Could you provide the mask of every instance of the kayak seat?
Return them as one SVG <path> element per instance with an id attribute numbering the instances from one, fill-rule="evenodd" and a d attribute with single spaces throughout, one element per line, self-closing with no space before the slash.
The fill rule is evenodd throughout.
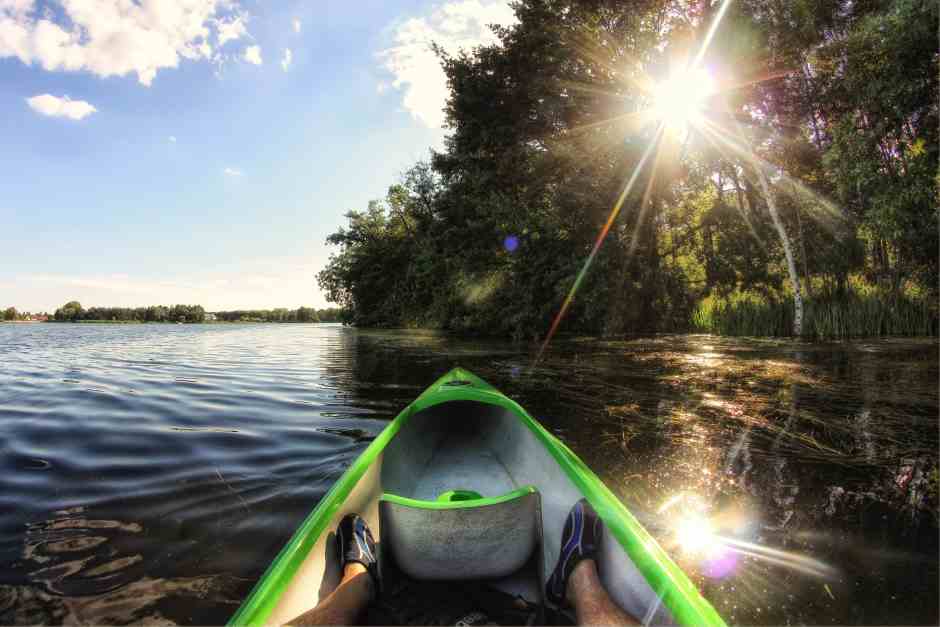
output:
<path id="1" fill-rule="evenodd" d="M 379 500 L 379 515 L 383 553 L 388 551 L 402 572 L 415 580 L 467 580 L 492 579 L 507 576 L 524 566 L 541 544 L 541 497 L 534 486 L 526 486 L 496 497 L 481 497 L 472 491 L 456 490 L 443 494 L 435 501 L 418 500 L 386 493 Z"/>

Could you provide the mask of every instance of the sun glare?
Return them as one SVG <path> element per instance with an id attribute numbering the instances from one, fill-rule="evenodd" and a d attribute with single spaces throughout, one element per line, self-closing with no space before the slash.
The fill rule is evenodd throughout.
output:
<path id="1" fill-rule="evenodd" d="M 721 544 L 715 533 L 713 526 L 707 519 L 699 515 L 687 515 L 678 521 L 675 532 L 677 542 L 685 554 L 692 555 L 709 556 L 713 554 L 720 548 Z"/>
<path id="2" fill-rule="evenodd" d="M 709 72 L 704 67 L 675 73 L 666 80 L 653 87 L 653 110 L 656 117 L 664 123 L 667 129 L 673 132 L 684 134 L 689 124 L 695 122 L 710 96 L 715 92 L 714 80 Z"/>

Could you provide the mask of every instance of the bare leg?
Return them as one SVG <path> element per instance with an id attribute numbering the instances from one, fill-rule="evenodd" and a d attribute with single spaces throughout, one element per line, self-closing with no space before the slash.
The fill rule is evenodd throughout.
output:
<path id="1" fill-rule="evenodd" d="M 344 568 L 343 577 L 336 589 L 314 608 L 306 612 L 288 623 L 298 627 L 310 625 L 353 625 L 362 611 L 373 597 L 375 593 L 373 580 L 363 565 L 357 562 L 348 562 Z"/>
<path id="2" fill-rule="evenodd" d="M 570 599 L 575 608 L 579 625 L 640 625 L 639 621 L 616 605 L 603 587 L 598 576 L 595 561 L 591 559 L 584 559 L 576 565 L 567 582 L 566 597 Z"/>

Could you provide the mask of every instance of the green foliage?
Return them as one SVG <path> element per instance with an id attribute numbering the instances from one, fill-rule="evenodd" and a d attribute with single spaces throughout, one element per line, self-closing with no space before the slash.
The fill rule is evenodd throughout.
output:
<path id="1" fill-rule="evenodd" d="M 316 316 L 321 323 L 338 323 L 343 321 L 343 310 L 339 308 L 325 308 L 316 310 Z"/>
<path id="2" fill-rule="evenodd" d="M 59 308 L 51 319 L 58 322 L 168 322 L 201 323 L 207 320 L 205 309 L 199 305 L 152 306 L 132 308 L 110 307 L 92 307 L 86 310 L 76 301 L 72 301 Z M 337 308 L 327 308 L 319 310 L 307 307 L 300 307 L 294 311 L 283 308 L 268 310 L 241 310 L 217 312 L 213 314 L 216 320 L 227 322 L 241 321 L 262 322 L 298 322 L 309 323 L 342 321 L 343 311 Z"/>
<path id="3" fill-rule="evenodd" d="M 55 321 L 75 321 L 82 318 L 81 317 L 84 311 L 80 303 L 76 301 L 70 301 L 55 311 L 54 318 Z"/>
<path id="4" fill-rule="evenodd" d="M 87 322 L 91 321 L 106 322 L 180 322 L 195 323 L 204 322 L 205 312 L 202 306 L 196 305 L 175 305 L 170 307 L 156 306 L 131 308 L 117 307 L 92 307 L 86 310 L 76 301 L 71 301 L 56 310 L 52 320 L 59 322 Z"/>
<path id="5" fill-rule="evenodd" d="M 668 136 L 635 182 L 587 272 L 580 274 L 624 186 L 653 137 L 651 125 L 630 113 L 646 110 L 651 96 L 639 86 L 665 77 L 671 61 L 698 49 L 721 2 L 521 0 L 515 4 L 518 24 L 497 30 L 498 44 L 455 55 L 439 54 L 451 91 L 446 110 L 449 131 L 444 150 L 410 170 L 383 200 L 347 214 L 348 224 L 327 239 L 339 249 L 317 278 L 329 300 L 342 306 L 347 321 L 362 326 L 426 326 L 529 338 L 544 335 L 573 285 L 579 286 L 561 328 L 570 332 L 617 333 L 703 329 L 730 333 L 783 334 L 794 313 L 786 297 L 788 271 L 781 239 L 771 220 L 771 202 L 790 237 L 800 281 L 807 287 L 807 333 L 821 337 L 934 331 L 938 286 L 937 101 L 936 3 L 908 0 L 886 3 L 843 0 L 744 0 L 732 4 L 712 41 L 706 63 L 733 71 L 736 86 L 717 97 L 709 114 L 722 129 L 723 140 L 694 129 L 684 141 Z M 862 277 L 862 292 L 853 292 L 852 277 Z"/>
<path id="6" fill-rule="evenodd" d="M 916 336 L 937 334 L 937 313 L 929 299 L 909 294 L 894 298 L 874 290 L 850 289 L 846 294 L 819 294 L 806 302 L 804 332 L 807 337 L 822 339 L 836 339 L 893 335 Z M 735 336 L 787 336 L 791 334 L 793 313 L 788 300 L 772 299 L 751 293 L 737 292 L 724 297 L 711 296 L 699 302 L 692 315 L 693 331 Z"/>
<path id="7" fill-rule="evenodd" d="M 300 307 L 294 311 L 283 308 L 268 310 L 237 310 L 216 312 L 215 316 L 218 321 L 227 322 L 265 322 L 292 323 L 297 322 L 302 323 L 319 322 L 323 321 L 315 308 Z M 331 310 L 321 310 L 326 313 Z"/>

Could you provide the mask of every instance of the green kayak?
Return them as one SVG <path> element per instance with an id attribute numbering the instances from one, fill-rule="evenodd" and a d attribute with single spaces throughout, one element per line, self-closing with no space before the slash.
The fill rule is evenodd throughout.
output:
<path id="1" fill-rule="evenodd" d="M 382 581 L 396 573 L 423 580 L 486 580 L 498 588 L 536 604 L 541 603 L 545 582 L 557 560 L 565 518 L 573 503 L 585 497 L 595 509 L 606 528 L 597 567 L 607 592 L 621 607 L 648 624 L 725 625 L 716 611 L 630 512 L 569 448 L 552 435 L 519 405 L 465 369 L 455 368 L 430 386 L 382 431 L 330 490 L 287 543 L 230 620 L 231 625 L 283 624 L 315 606 L 334 587 L 339 575 L 333 547 L 334 532 L 340 519 L 349 512 L 360 513 L 375 533 Z"/>

